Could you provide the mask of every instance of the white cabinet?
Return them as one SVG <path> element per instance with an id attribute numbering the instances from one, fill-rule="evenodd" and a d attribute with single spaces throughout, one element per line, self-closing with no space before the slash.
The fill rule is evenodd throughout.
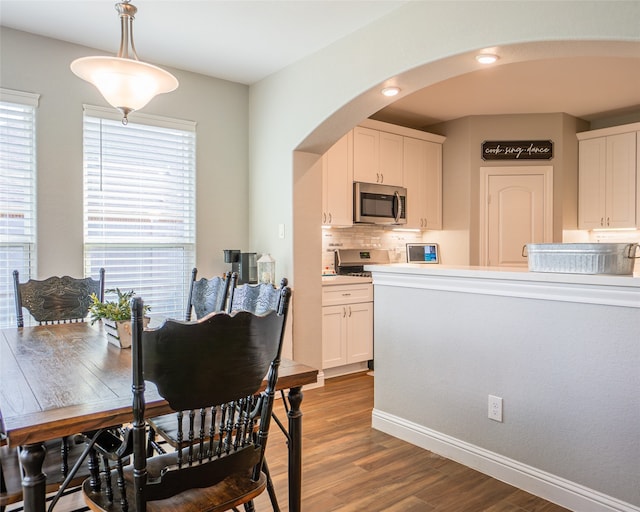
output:
<path id="1" fill-rule="evenodd" d="M 353 129 L 354 158 L 353 171 L 354 181 L 372 183 L 379 183 L 389 185 L 402 186 L 403 178 L 402 162 L 403 158 L 403 136 L 359 126 Z"/>
<path id="2" fill-rule="evenodd" d="M 373 286 L 369 283 L 323 286 L 322 329 L 323 369 L 330 368 L 367 361 L 373 358 Z"/>
<path id="3" fill-rule="evenodd" d="M 404 185 L 407 189 L 407 228 L 426 229 L 442 229 L 442 145 L 434 142 L 404 137 L 403 146 L 403 167 Z"/>
<path id="4" fill-rule="evenodd" d="M 322 217 L 322 224 L 336 226 L 351 226 L 353 222 L 353 135 L 350 131 L 325 153 L 322 158 L 322 184 L 323 188 L 322 193 L 323 204 Z"/>
<path id="5" fill-rule="evenodd" d="M 637 138 L 636 131 L 593 137 L 594 132 L 579 133 L 579 228 L 584 229 L 605 228 L 632 228 L 636 226 L 636 220 Z"/>

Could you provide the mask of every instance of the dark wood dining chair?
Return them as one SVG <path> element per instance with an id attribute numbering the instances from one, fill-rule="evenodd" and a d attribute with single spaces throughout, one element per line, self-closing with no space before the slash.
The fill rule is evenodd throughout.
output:
<path id="1" fill-rule="evenodd" d="M 264 314 L 274 311 L 278 311 L 283 294 L 283 290 L 287 287 L 288 282 L 287 278 L 282 279 L 280 289 L 269 283 L 235 285 L 237 281 L 237 273 L 233 273 L 230 281 L 229 296 L 227 311 L 229 313 L 243 311 L 255 314 Z M 149 420 L 150 429 L 148 453 L 155 451 L 159 453 L 164 453 L 162 442 L 174 449 L 178 447 L 178 428 L 170 415 L 159 416 Z M 263 465 L 267 478 L 267 488 L 274 511 L 279 512 L 279 507 L 273 484 L 269 472 L 266 460 Z M 274 415 L 274 419 L 283 432 L 287 435 L 286 430 L 280 420 Z M 196 428 L 199 428 L 199 418 L 196 418 Z M 158 443 L 156 435 L 162 440 Z M 187 422 L 186 417 L 183 421 Z"/>
<path id="2" fill-rule="evenodd" d="M 21 284 L 18 270 L 13 271 L 15 305 L 17 326 L 24 327 L 23 308 L 27 310 L 39 325 L 70 322 L 85 321 L 92 301 L 91 297 L 94 293 L 102 302 L 104 298 L 105 269 L 101 267 L 98 278 L 75 278 L 68 276 L 55 276 L 42 280 L 31 279 Z M 71 472 L 69 462 L 81 456 L 85 448 L 84 436 L 78 433 L 78 436 L 70 436 L 55 440 L 48 441 L 45 445 L 47 452 L 45 459 L 45 472 L 47 476 L 47 491 L 56 491 L 60 484 L 68 478 L 68 485 L 78 486 L 87 475 L 86 465 L 77 467 L 76 471 Z M 12 456 L 18 454 L 6 450 L 4 463 L 7 475 L 15 475 Z M 12 492 L 12 499 L 22 500 L 21 488 L 17 487 L 16 492 Z M 5 478 L 7 486 L 13 486 L 8 477 Z"/>
<path id="3" fill-rule="evenodd" d="M 197 280 L 197 268 L 194 267 L 192 271 L 190 288 L 187 302 L 187 306 L 185 318 L 186 321 L 191 321 L 192 317 L 192 310 L 195 314 L 197 320 L 211 313 L 224 311 L 227 306 L 227 300 L 230 287 L 236 285 L 238 274 L 236 273 L 227 272 L 222 276 L 216 276 L 210 279 L 204 278 Z M 149 420 L 149 452 L 154 451 L 160 453 L 164 453 L 164 449 L 156 441 L 156 421 L 163 423 L 163 418 L 153 418 Z"/>
<path id="4" fill-rule="evenodd" d="M 192 317 L 192 311 L 195 312 L 196 319 L 200 319 L 210 313 L 225 310 L 231 281 L 231 272 L 227 272 L 222 276 L 216 276 L 210 279 L 204 278 L 196 280 L 197 274 L 197 268 L 193 268 L 185 318 L 186 321 L 190 321 Z"/>
<path id="5" fill-rule="evenodd" d="M 288 279 L 282 278 L 279 288 L 274 287 L 271 283 L 245 284 L 230 288 L 227 312 L 231 313 L 235 311 L 248 311 L 257 314 L 263 314 L 277 309 L 280 298 L 280 290 L 288 286 Z"/>
<path id="6" fill-rule="evenodd" d="M 83 489 L 86 504 L 93 510 L 114 512 L 128 509 L 137 512 L 215 512 L 234 509 L 244 504 L 246 510 L 253 510 L 252 500 L 266 489 L 266 477 L 262 469 L 270 425 L 290 294 L 289 287 L 281 290 L 280 308 L 263 316 L 241 311 L 235 314 L 213 313 L 195 322 L 168 320 L 158 329 L 142 330 L 143 302 L 139 297 L 132 300 L 133 362 L 133 465 L 120 470 L 105 468 L 100 472 L 99 481 L 84 480 Z M 178 445 L 175 452 L 157 455 L 147 455 L 145 411 L 145 381 L 151 382 L 176 413 L 174 419 L 178 433 Z M 111 489 L 114 481 L 118 481 L 118 490 Z M 267 387 L 260 392 L 264 377 Z"/>
<path id="7" fill-rule="evenodd" d="M 27 309 L 33 318 L 40 324 L 84 321 L 92 304 L 91 295 L 95 294 L 102 302 L 104 298 L 104 284 L 105 270 L 101 267 L 98 280 L 89 277 L 85 278 L 62 277 L 54 276 L 44 280 L 29 279 L 26 283 L 20 283 L 18 269 L 13 272 L 17 327 L 24 327 L 23 308 Z"/>

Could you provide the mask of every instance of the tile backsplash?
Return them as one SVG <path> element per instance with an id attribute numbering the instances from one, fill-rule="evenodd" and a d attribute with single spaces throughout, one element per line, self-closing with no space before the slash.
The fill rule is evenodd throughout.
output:
<path id="1" fill-rule="evenodd" d="M 323 273 L 334 271 L 334 250 L 359 248 L 366 249 L 385 249 L 389 251 L 391 263 L 406 263 L 406 243 L 439 242 L 442 248 L 444 243 L 449 254 L 455 252 L 460 253 L 465 251 L 464 247 L 460 247 L 454 244 L 458 241 L 450 238 L 445 241 L 442 236 L 447 231 L 431 232 L 403 231 L 388 227 L 369 225 L 360 225 L 347 228 L 322 228 L 322 269 Z M 563 243 L 640 243 L 640 230 L 583 231 L 579 230 L 563 231 Z M 640 273 L 640 259 L 635 266 L 636 273 Z M 637 254 L 640 256 L 640 247 Z M 455 263 L 464 265 L 466 263 Z"/>
<path id="2" fill-rule="evenodd" d="M 389 251 L 391 263 L 398 263 L 406 262 L 406 244 L 422 242 L 422 233 L 415 231 L 405 231 L 379 226 L 366 225 L 347 228 L 322 228 L 322 260 L 323 272 L 334 270 L 334 250 L 359 248 L 366 249 L 385 249 Z"/>

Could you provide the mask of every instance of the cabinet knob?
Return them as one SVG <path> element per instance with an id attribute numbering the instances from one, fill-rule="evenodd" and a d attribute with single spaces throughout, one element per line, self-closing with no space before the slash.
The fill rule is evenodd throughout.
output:
<path id="1" fill-rule="evenodd" d="M 323 224 L 326 224 L 326 213 L 323 212 L 322 219 Z"/>
<path id="2" fill-rule="evenodd" d="M 346 309 L 343 305 L 343 318 L 347 317 L 346 316 Z"/>
<path id="3" fill-rule="evenodd" d="M 328 223 L 331 224 L 332 222 L 332 215 L 330 212 L 328 215 Z"/>
<path id="4" fill-rule="evenodd" d="M 351 310 L 351 306 L 349 306 L 349 312 L 348 316 L 351 317 L 352 312 Z"/>
<path id="5" fill-rule="evenodd" d="M 351 295 L 352 294 L 348 292 L 344 292 L 343 294 L 342 292 L 342 296 L 346 297 Z"/>
<path id="6" fill-rule="evenodd" d="M 608 228 L 610 225 L 610 219 L 611 218 L 607 217 L 607 221 L 606 224 Z"/>

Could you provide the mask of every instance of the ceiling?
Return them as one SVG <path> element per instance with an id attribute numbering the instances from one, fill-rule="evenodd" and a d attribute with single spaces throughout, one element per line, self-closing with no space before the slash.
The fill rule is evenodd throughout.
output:
<path id="1" fill-rule="evenodd" d="M 132 0 L 138 8 L 134 30 L 136 49 L 141 60 L 246 84 L 252 84 L 317 51 L 402 6 L 406 0 Z M 501 64 L 448 79 L 399 99 L 374 115 L 376 119 L 417 128 L 470 115 L 562 112 L 591 121 L 608 117 L 640 114 L 640 49 L 638 55 L 629 57 L 563 58 Z M 113 0 L 0 0 L 0 23 L 5 26 L 94 48 L 113 54 L 117 53 L 120 36 L 119 23 Z"/>

